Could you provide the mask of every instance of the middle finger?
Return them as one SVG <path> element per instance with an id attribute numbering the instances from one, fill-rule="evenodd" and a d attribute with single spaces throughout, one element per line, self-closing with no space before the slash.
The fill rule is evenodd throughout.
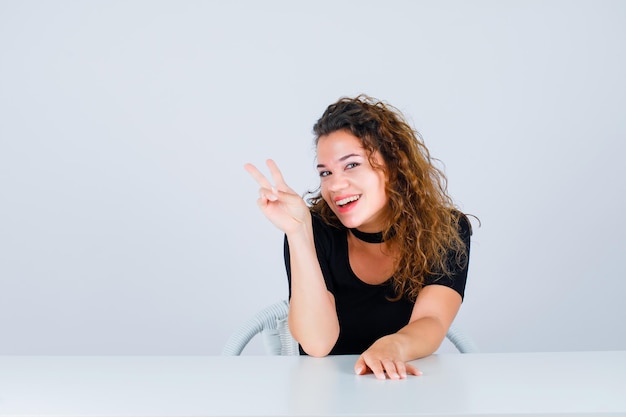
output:
<path id="1" fill-rule="evenodd" d="M 284 179 L 282 173 L 275 162 L 271 159 L 267 159 L 266 163 L 269 169 L 273 179 L 276 185 L 280 187 L 284 191 L 289 188 Z"/>
<path id="2" fill-rule="evenodd" d="M 400 376 L 396 367 L 396 365 L 394 361 L 390 360 L 384 360 L 383 359 L 382 364 L 387 374 L 390 379 L 400 379 Z"/>

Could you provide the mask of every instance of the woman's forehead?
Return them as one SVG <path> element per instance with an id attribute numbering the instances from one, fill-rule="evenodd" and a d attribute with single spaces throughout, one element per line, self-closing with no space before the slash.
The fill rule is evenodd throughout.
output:
<path id="1" fill-rule="evenodd" d="M 363 146 L 362 140 L 349 132 L 345 131 L 337 131 L 327 135 L 321 136 L 317 142 L 317 154 L 318 160 L 328 158 L 333 159 L 337 159 L 341 158 L 345 155 L 352 153 L 363 155 L 367 154 Z"/>

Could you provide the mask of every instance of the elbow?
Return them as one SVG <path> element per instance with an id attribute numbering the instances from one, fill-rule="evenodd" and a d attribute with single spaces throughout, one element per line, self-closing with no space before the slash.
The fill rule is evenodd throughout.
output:
<path id="1" fill-rule="evenodd" d="M 324 357 L 329 355 L 331 351 L 333 346 L 329 346 L 324 344 L 318 344 L 314 344 L 306 345 L 301 344 L 302 348 L 306 354 L 310 356 L 319 358 Z"/>
<path id="2" fill-rule="evenodd" d="M 302 324 L 293 319 L 296 316 L 289 314 L 289 326 L 291 333 L 294 338 L 300 345 L 303 351 L 308 355 L 314 357 L 324 357 L 329 355 L 337 342 L 340 331 L 338 321 L 321 323 L 317 322 L 312 325 L 310 323 Z"/>
<path id="3" fill-rule="evenodd" d="M 305 334 L 293 335 L 307 355 L 314 357 L 324 357 L 330 354 L 338 339 L 338 330 L 336 334 L 326 335 L 328 337 L 320 337 L 320 335 L 312 334 Z"/>

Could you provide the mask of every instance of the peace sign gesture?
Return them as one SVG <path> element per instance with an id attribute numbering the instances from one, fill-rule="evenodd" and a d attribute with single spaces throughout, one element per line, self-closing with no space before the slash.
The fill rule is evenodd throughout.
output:
<path id="1" fill-rule="evenodd" d="M 259 191 L 260 196 L 257 203 L 264 215 L 277 227 L 287 235 L 300 229 L 305 225 L 310 223 L 310 215 L 309 208 L 301 197 L 286 184 L 281 172 L 276 164 L 273 160 L 268 159 L 266 163 L 270 171 L 275 187 L 254 165 L 247 163 L 244 167 L 249 174 L 254 178 L 261 187 Z"/>

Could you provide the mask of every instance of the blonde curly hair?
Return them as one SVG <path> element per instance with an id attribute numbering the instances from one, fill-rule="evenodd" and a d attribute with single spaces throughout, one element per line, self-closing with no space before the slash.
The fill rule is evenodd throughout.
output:
<path id="1" fill-rule="evenodd" d="M 447 180 L 443 171 L 434 165 L 436 159 L 432 158 L 421 137 L 405 120 L 400 111 L 394 107 L 365 95 L 360 95 L 354 98 L 342 98 L 328 107 L 313 128 L 316 146 L 321 137 L 340 130 L 348 131 L 361 140 L 373 168 L 383 170 L 386 178 L 386 191 L 389 198 L 388 214 L 383 232 L 384 240 L 394 247 L 394 268 L 393 283 L 396 295 L 395 300 L 406 297 L 414 302 L 427 276 L 448 276 L 459 267 L 465 266 L 468 261 L 467 248 L 459 232 L 459 222 L 464 215 L 456 209 L 447 191 Z M 341 229 L 345 228 L 322 197 L 320 189 L 309 193 L 308 201 L 313 212 L 318 213 L 327 224 Z M 377 164 L 373 157 L 377 150 L 382 157 L 385 165 Z"/>

